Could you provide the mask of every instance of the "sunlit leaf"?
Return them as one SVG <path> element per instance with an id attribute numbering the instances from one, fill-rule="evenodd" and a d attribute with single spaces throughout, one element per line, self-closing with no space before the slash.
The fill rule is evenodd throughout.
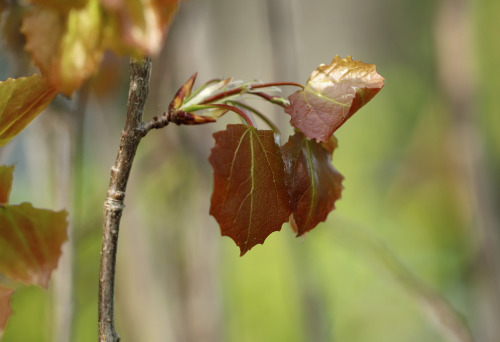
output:
<path id="1" fill-rule="evenodd" d="M 48 210 L 34 208 L 30 203 L 24 203 L 17 205 L 10 205 L 3 203 L 0 207 L 0 273 L 14 280 L 28 284 L 32 284 L 47 287 L 52 271 L 56 268 L 61 251 L 61 246 L 67 238 L 66 228 L 67 224 L 65 211 L 56 212 Z M 11 186 L 7 183 L 12 180 L 12 167 L 0 167 L 0 178 L 1 191 L 4 195 Z"/>
<path id="2" fill-rule="evenodd" d="M 26 49 L 31 55 L 35 64 L 39 67 L 42 73 L 49 81 L 51 85 L 59 91 L 69 96 L 90 76 L 96 71 L 101 60 L 103 51 L 102 44 L 102 15 L 99 0 L 89 0 L 86 6 L 80 9 L 73 8 L 66 13 L 62 13 L 45 7 L 37 7 L 31 14 L 26 16 L 23 22 L 22 31 L 26 37 Z"/>
<path id="3" fill-rule="evenodd" d="M 241 256 L 257 244 L 261 244 L 272 232 L 280 230 L 283 223 L 288 221 L 291 211 L 289 207 L 289 196 L 284 181 L 284 166 L 279 147 L 274 140 L 274 135 L 272 131 L 265 131 L 242 125 L 229 125 L 226 130 L 214 134 L 216 142 L 211 152 L 209 160 L 214 170 L 214 190 L 211 201 L 210 214 L 215 217 L 221 228 L 222 235 L 231 237 L 241 249 Z"/>
<path id="4" fill-rule="evenodd" d="M 303 133 L 299 132 L 289 138 L 288 142 L 281 147 L 287 176 L 285 180 L 290 196 L 290 203 L 293 213 L 293 223 L 299 236 L 311 230 L 320 222 L 324 221 L 329 213 L 334 209 L 334 202 L 341 197 L 343 176 L 331 165 L 331 155 L 336 145 L 335 137 L 326 147 L 312 140 L 308 140 Z"/>
<path id="5" fill-rule="evenodd" d="M 4 145 L 11 139 L 20 132 L 39 114 L 43 111 L 56 95 L 56 91 L 48 84 L 46 79 L 40 78 L 37 74 L 29 77 L 24 77 L 16 79 L 8 79 L 0 83 L 0 146 Z"/>
<path id="6" fill-rule="evenodd" d="M 342 59 L 337 55 L 330 65 L 320 65 L 311 75 L 304 89 L 296 92 L 289 96 L 290 105 L 285 108 L 285 112 L 291 115 L 291 124 L 303 132 L 308 139 L 315 139 L 319 142 L 327 141 L 337 129 L 359 109 L 374 97 L 384 85 L 384 78 L 376 72 L 376 66 L 372 64 L 366 64 L 360 61 L 353 61 L 351 57 Z"/>
<path id="7" fill-rule="evenodd" d="M 89 0 L 70 0 L 72 1 L 64 0 L 29 0 L 32 4 L 50 8 L 56 11 L 60 12 L 64 12 L 68 11 L 72 9 L 78 9 L 83 7 L 87 4 Z"/>
<path id="8" fill-rule="evenodd" d="M 12 311 L 10 307 L 10 300 L 11 296 L 14 292 L 14 290 L 10 288 L 0 285 L 0 338 L 2 337 L 4 328 L 10 315 Z"/>
<path id="9" fill-rule="evenodd" d="M 167 34 L 167 30 L 177 11 L 179 0 L 100 0 L 106 11 L 106 27 L 103 38 L 105 46 L 111 49 L 118 54 L 137 54 L 138 52 L 146 54 L 157 54 L 160 50 Z"/>
<path id="10" fill-rule="evenodd" d="M 26 37 L 26 48 L 35 63 L 54 88 L 68 96 L 81 86 L 84 81 L 96 72 L 102 59 L 104 50 L 110 49 L 119 54 L 124 54 L 138 57 L 143 54 L 157 54 L 160 50 L 166 35 L 167 28 L 173 18 L 178 6 L 178 0 L 80 0 L 76 2 L 57 0 L 37 0 L 33 11 L 23 19 L 22 31 Z M 60 3 L 66 3 L 60 7 Z"/>

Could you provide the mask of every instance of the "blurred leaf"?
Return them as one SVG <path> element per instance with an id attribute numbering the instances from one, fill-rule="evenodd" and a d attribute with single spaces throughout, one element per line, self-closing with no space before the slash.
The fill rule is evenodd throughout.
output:
<path id="1" fill-rule="evenodd" d="M 56 91 L 48 84 L 46 79 L 40 78 L 37 74 L 29 77 L 23 77 L 16 79 L 8 79 L 0 83 L 0 146 L 4 145 L 11 139 L 20 132 L 39 114 L 43 111 L 56 95 Z"/>
<path id="2" fill-rule="evenodd" d="M 41 6 L 52 9 L 59 12 L 63 12 L 68 11 L 72 9 L 78 9 L 84 7 L 90 0 L 74 0 L 70 1 L 66 0 L 29 0 L 32 4 Z"/>
<path id="3" fill-rule="evenodd" d="M 308 139 L 315 139 L 319 142 L 327 141 L 337 129 L 359 109 L 375 96 L 384 85 L 384 78 L 377 73 L 375 65 L 353 60 L 349 57 L 342 59 L 337 55 L 330 65 L 320 65 L 311 75 L 304 89 L 296 92 L 289 96 L 290 105 L 285 108 L 285 112 L 291 115 L 291 124 L 303 132 Z"/>
<path id="4" fill-rule="evenodd" d="M 66 229 L 67 225 L 66 219 L 67 213 L 63 211 L 57 212 L 34 208 L 30 203 L 23 203 L 19 205 L 10 205 L 4 204 L 0 205 L 0 273 L 13 279 L 28 284 L 32 284 L 47 287 L 52 271 L 56 268 L 63 242 L 67 239 Z M 10 190 L 9 180 L 12 181 L 13 168 L 2 166 L 0 170 L 0 181 L 2 197 Z"/>
<path id="5" fill-rule="evenodd" d="M 288 142 L 281 147 L 287 176 L 285 180 L 290 196 L 290 204 L 293 214 L 292 226 L 297 229 L 297 236 L 302 235 L 315 227 L 320 222 L 325 221 L 327 216 L 335 207 L 334 202 L 341 197 L 343 176 L 331 165 L 331 155 L 336 145 L 336 140 L 333 136 L 332 142 L 326 148 L 321 144 L 306 138 L 300 131 L 291 137 Z"/>
<path id="6" fill-rule="evenodd" d="M 35 63 L 54 88 L 68 96 L 81 86 L 84 81 L 97 71 L 105 49 L 110 49 L 117 53 L 135 56 L 158 53 L 162 46 L 169 25 L 178 7 L 178 1 L 118 0 L 82 0 L 67 6 L 60 3 L 70 3 L 59 0 L 39 0 L 31 14 L 25 16 L 21 30 L 26 35 L 26 49 L 31 55 Z"/>
<path id="7" fill-rule="evenodd" d="M 13 176 L 14 166 L 0 166 L 0 205 L 3 205 L 8 203 L 9 195 L 10 195 L 11 187 L 13 180 Z"/>
<path id="8" fill-rule="evenodd" d="M 4 328 L 10 315 L 12 311 L 10 307 L 10 300 L 11 296 L 14 292 L 14 290 L 10 288 L 0 285 L 0 338 L 2 337 Z"/>
<path id="9" fill-rule="evenodd" d="M 119 54 L 156 54 L 160 51 L 167 33 L 167 29 L 173 19 L 178 7 L 179 0 L 100 0 L 107 13 L 106 18 L 106 29 L 104 32 L 104 45 Z"/>
<path id="10" fill-rule="evenodd" d="M 96 71 L 102 57 L 102 46 L 101 9 L 98 0 L 89 0 L 87 5 L 81 9 L 71 9 L 67 14 L 43 7 L 38 7 L 30 14 L 24 18 L 22 30 L 26 37 L 26 49 L 31 55 L 35 63 L 54 88 L 68 96 L 72 94 L 86 79 Z"/>
<path id="11" fill-rule="evenodd" d="M 242 255 L 257 244 L 261 244 L 272 232 L 280 230 L 283 223 L 288 221 L 291 211 L 289 207 L 289 196 L 284 181 L 284 166 L 279 147 L 274 140 L 274 135 L 273 131 L 258 130 L 252 127 L 241 125 L 228 125 L 227 130 L 214 133 L 216 142 L 209 158 L 214 170 L 214 190 L 211 201 L 210 214 L 214 216 L 221 227 L 222 235 L 231 237 L 240 248 Z"/>

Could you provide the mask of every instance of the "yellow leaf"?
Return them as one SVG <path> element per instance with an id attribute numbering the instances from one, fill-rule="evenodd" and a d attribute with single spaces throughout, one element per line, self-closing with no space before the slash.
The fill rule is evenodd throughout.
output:
<path id="1" fill-rule="evenodd" d="M 38 115 L 42 112 L 57 94 L 56 90 L 48 84 L 47 80 L 36 75 L 14 79 L 10 78 L 0 83 L 0 146 L 4 145 L 11 139 L 20 132 Z"/>

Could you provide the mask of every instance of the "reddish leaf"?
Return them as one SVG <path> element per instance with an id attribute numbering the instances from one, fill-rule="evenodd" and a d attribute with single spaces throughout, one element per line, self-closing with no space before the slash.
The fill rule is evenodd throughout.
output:
<path id="1" fill-rule="evenodd" d="M 23 203 L 19 205 L 10 205 L 4 204 L 0 205 L 0 273 L 13 279 L 28 284 L 32 284 L 47 287 L 51 274 L 57 265 L 63 243 L 67 238 L 66 230 L 67 224 L 66 219 L 67 213 L 63 211 L 57 212 L 34 208 L 30 203 Z M 1 191 L 4 195 L 10 186 L 7 181 L 12 179 L 12 168 L 0 167 L 0 178 Z"/>
<path id="2" fill-rule="evenodd" d="M 289 205 L 289 196 L 284 183 L 284 166 L 279 147 L 274 140 L 274 135 L 272 131 L 258 130 L 252 127 L 241 125 L 229 125 L 226 130 L 214 134 L 216 142 L 209 158 L 214 170 L 214 190 L 211 201 L 210 214 L 214 216 L 221 227 L 222 235 L 231 237 L 241 249 L 241 256 L 257 244 L 261 244 L 272 232 L 280 230 L 283 223 L 287 221 L 291 212 Z"/>
<path id="3" fill-rule="evenodd" d="M 290 196 L 290 203 L 293 213 L 294 228 L 299 236 L 311 230 L 320 222 L 324 221 L 329 213 L 334 209 L 334 202 L 341 197 L 343 176 L 331 165 L 331 155 L 336 145 L 336 141 L 332 136 L 332 143 L 328 144 L 326 147 L 312 140 L 308 140 L 303 133 L 299 132 L 289 138 L 288 142 L 281 147 L 287 176 L 285 180 Z"/>
<path id="4" fill-rule="evenodd" d="M 291 124 L 300 130 L 310 139 L 315 139 L 319 142 L 327 141 L 337 129 L 359 109 L 375 96 L 384 85 L 384 78 L 377 73 L 375 65 L 353 60 L 349 57 L 342 59 L 337 55 L 330 65 L 320 65 L 311 75 L 304 89 L 296 92 L 289 96 L 290 105 L 285 108 L 285 112 L 291 115 Z"/>
<path id="5" fill-rule="evenodd" d="M 13 289 L 5 287 L 1 285 L 0 286 L 0 338 L 2 337 L 3 331 L 8 319 L 8 318 L 12 312 L 10 306 L 10 298 L 14 291 Z"/>
<path id="6" fill-rule="evenodd" d="M 4 145 L 27 126 L 34 118 L 44 110 L 56 95 L 56 91 L 47 83 L 46 79 L 40 78 L 37 74 L 29 77 L 23 77 L 16 79 L 8 79 L 0 83 L 0 146 Z"/>

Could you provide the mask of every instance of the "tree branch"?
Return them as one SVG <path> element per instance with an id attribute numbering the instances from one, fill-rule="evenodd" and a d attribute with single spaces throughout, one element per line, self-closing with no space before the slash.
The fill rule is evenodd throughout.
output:
<path id="1" fill-rule="evenodd" d="M 110 183 L 104 205 L 104 219 L 99 281 L 98 316 L 98 342 L 117 342 L 121 340 L 115 329 L 114 318 L 114 288 L 116 268 L 116 258 L 118 243 L 119 226 L 124 204 L 126 187 L 132 164 L 139 142 L 146 133 L 142 127 L 142 116 L 149 90 L 151 67 L 151 57 L 146 57 L 141 60 L 130 59 L 130 83 L 127 107 L 127 113 L 125 125 L 121 138 L 118 154 L 114 165 L 111 169 Z"/>

